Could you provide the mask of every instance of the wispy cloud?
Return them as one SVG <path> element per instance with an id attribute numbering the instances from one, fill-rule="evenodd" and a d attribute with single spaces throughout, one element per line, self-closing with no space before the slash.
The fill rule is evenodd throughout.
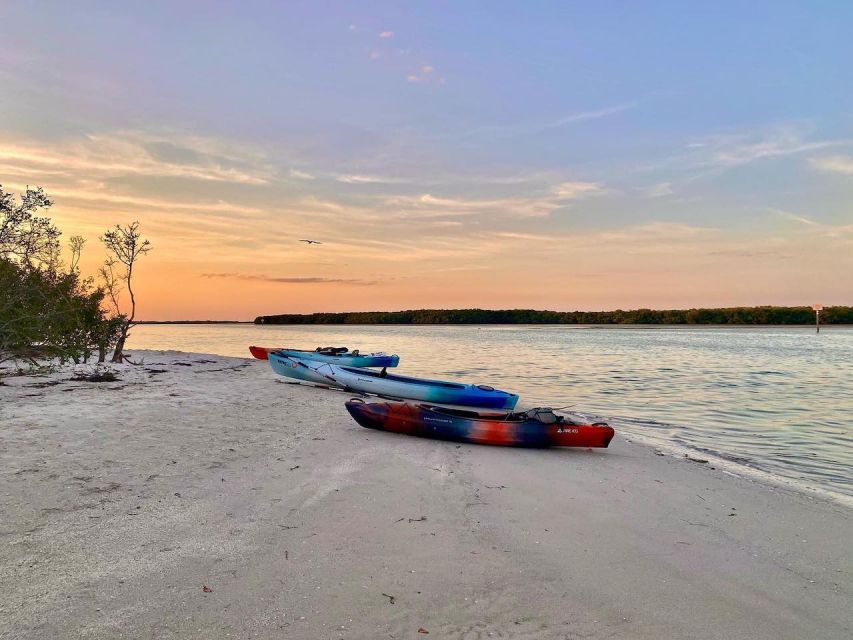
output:
<path id="1" fill-rule="evenodd" d="M 609 107 L 587 111 L 578 112 L 566 115 L 542 126 L 542 129 L 553 128 L 584 121 L 598 119 L 633 109 L 637 106 L 637 102 L 629 102 Z"/>
<path id="2" fill-rule="evenodd" d="M 761 160 L 802 154 L 808 152 L 851 144 L 853 141 L 844 139 L 808 140 L 808 130 L 801 125 L 781 125 L 759 131 L 709 136 L 691 143 L 686 146 L 696 153 L 696 159 L 707 164 L 725 168 L 741 166 Z"/>
<path id="3" fill-rule="evenodd" d="M 719 164 L 733 166 L 743 165 L 762 159 L 793 155 L 834 146 L 838 143 L 833 141 L 801 142 L 794 139 L 788 139 L 784 138 L 753 143 L 735 144 L 723 146 L 716 150 L 714 158 Z"/>
<path id="4" fill-rule="evenodd" d="M 378 184 L 382 183 L 387 184 L 399 184 L 407 182 L 400 178 L 385 176 L 372 175 L 354 174 L 342 174 L 335 177 L 336 181 L 348 184 Z"/>
<path id="5" fill-rule="evenodd" d="M 770 208 L 766 210 L 775 215 L 797 223 L 802 226 L 802 233 L 807 233 L 815 237 L 840 241 L 846 244 L 853 244 L 853 224 L 829 224 L 821 222 L 797 213 L 783 210 Z"/>
<path id="6" fill-rule="evenodd" d="M 475 198 L 445 197 L 427 193 L 416 195 L 389 196 L 383 201 L 386 206 L 400 209 L 404 215 L 414 212 L 422 216 L 471 216 L 477 214 L 500 215 L 512 217 L 544 217 L 571 202 L 592 196 L 601 195 L 604 191 L 600 184 L 591 182 L 575 182 L 567 181 L 551 186 L 547 191 L 502 198 Z"/>
<path id="7" fill-rule="evenodd" d="M 719 234 L 720 230 L 711 227 L 664 221 L 651 221 L 643 224 L 625 227 L 617 230 L 597 232 L 595 235 L 602 240 L 621 241 L 636 243 L 641 246 L 645 239 L 652 238 L 659 240 L 684 240 L 690 238 L 706 237 Z"/>
<path id="8" fill-rule="evenodd" d="M 183 178 L 204 181 L 260 185 L 268 183 L 273 174 L 273 170 L 254 157 L 251 164 L 230 154 L 228 150 L 200 138 L 188 138 L 175 142 L 176 135 L 168 139 L 135 132 L 121 132 L 116 134 L 81 137 L 59 146 L 50 147 L 11 143 L 0 144 L 0 160 L 6 165 L 13 165 L 22 171 L 47 171 L 66 175 L 86 173 L 102 178 L 128 175 Z"/>
<path id="9" fill-rule="evenodd" d="M 102 184 L 100 189 L 88 189 L 84 187 L 68 188 L 49 188 L 49 194 L 52 198 L 60 200 L 65 204 L 76 204 L 92 208 L 122 209 L 126 211 L 142 211 L 183 212 L 200 215 L 207 214 L 232 217 L 238 217 L 242 219 L 263 217 L 266 211 L 260 208 L 234 204 L 223 200 L 211 201 L 200 199 L 190 202 L 184 202 L 159 198 L 117 194 L 104 189 Z"/>
<path id="10" fill-rule="evenodd" d="M 668 196 L 673 194 L 672 182 L 660 182 L 645 189 L 645 193 L 648 197 L 657 198 Z"/>
<path id="11" fill-rule="evenodd" d="M 282 277 L 254 274 L 228 272 L 226 273 L 202 273 L 201 276 L 205 278 L 224 278 L 284 284 L 339 284 L 363 286 L 370 286 L 378 284 L 378 281 L 372 280 L 351 279 L 341 278 L 331 278 L 314 276 L 292 277 Z"/>
<path id="12" fill-rule="evenodd" d="M 803 123 L 787 123 L 753 130 L 711 134 L 689 140 L 682 145 L 680 151 L 633 169 L 636 173 L 661 173 L 663 177 L 669 178 L 677 173 L 679 184 L 685 186 L 704 179 L 718 177 L 728 172 L 761 162 L 793 158 L 816 151 L 853 145 L 853 140 L 840 138 L 815 140 L 811 138 L 812 127 Z M 814 167 L 823 170 L 845 172 L 844 155 L 810 159 Z"/>
<path id="13" fill-rule="evenodd" d="M 733 249 L 722 249 L 709 251 L 707 255 L 712 256 L 721 256 L 733 258 L 774 258 L 782 260 L 790 260 L 793 256 L 788 253 L 781 252 L 777 250 L 767 249 L 731 248 Z"/>
<path id="14" fill-rule="evenodd" d="M 379 38 L 385 39 L 389 39 L 393 37 L 395 32 L 388 30 L 379 33 Z"/>
<path id="15" fill-rule="evenodd" d="M 512 240 L 535 241 L 557 241 L 561 247 L 568 242 L 581 244 L 587 246 L 595 246 L 599 243 L 608 243 L 620 246 L 624 244 L 642 244 L 650 239 L 658 241 L 670 241 L 706 237 L 719 234 L 719 230 L 709 227 L 653 220 L 640 224 L 630 225 L 613 229 L 593 230 L 582 232 L 540 234 L 525 232 L 492 232 L 493 236 Z"/>
<path id="16" fill-rule="evenodd" d="M 811 165 L 820 170 L 830 172 L 846 174 L 853 174 L 853 156 L 835 155 L 826 157 L 810 158 Z"/>
<path id="17" fill-rule="evenodd" d="M 783 218 L 809 226 L 814 227 L 820 226 L 819 223 L 811 219 L 801 215 L 787 211 L 778 209 L 768 209 L 773 213 Z"/>
<path id="18" fill-rule="evenodd" d="M 592 182 L 567 181 L 559 183 L 551 188 L 551 194 L 558 200 L 575 200 L 593 195 L 597 195 L 602 194 L 603 190 L 600 184 Z"/>
<path id="19" fill-rule="evenodd" d="M 289 177 L 305 180 L 314 180 L 315 176 L 310 173 L 292 168 L 289 171 Z"/>
<path id="20" fill-rule="evenodd" d="M 637 106 L 638 102 L 628 102 L 604 108 L 575 112 L 550 120 L 528 123 L 501 125 L 489 125 L 477 127 L 462 134 L 467 136 L 488 135 L 498 137 L 506 137 L 535 134 L 549 130 L 582 122 L 600 119 L 630 110 Z"/>

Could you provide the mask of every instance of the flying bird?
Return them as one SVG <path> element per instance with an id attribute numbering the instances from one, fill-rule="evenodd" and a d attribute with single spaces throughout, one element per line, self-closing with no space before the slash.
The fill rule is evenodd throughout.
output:
<path id="1" fill-rule="evenodd" d="M 315 244 L 323 244 L 322 242 L 314 240 L 307 239 L 303 239 L 299 241 L 302 242 L 304 242 L 308 244 L 308 245 Z"/>

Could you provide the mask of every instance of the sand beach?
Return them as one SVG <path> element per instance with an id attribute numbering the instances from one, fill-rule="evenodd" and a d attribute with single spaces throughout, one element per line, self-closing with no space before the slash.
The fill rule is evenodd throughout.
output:
<path id="1" fill-rule="evenodd" d="M 0 398 L 0 638 L 547 638 L 810 638 L 853 637 L 851 507 L 814 495 L 740 476 L 709 461 L 693 460 L 617 436 L 608 450 L 518 450 L 425 440 L 367 430 L 357 425 L 344 410 L 345 393 L 287 384 L 262 361 L 179 352 L 134 351 L 132 357 L 143 365 L 117 367 L 119 381 L 98 383 L 72 380 L 74 371 L 5 378 Z"/>

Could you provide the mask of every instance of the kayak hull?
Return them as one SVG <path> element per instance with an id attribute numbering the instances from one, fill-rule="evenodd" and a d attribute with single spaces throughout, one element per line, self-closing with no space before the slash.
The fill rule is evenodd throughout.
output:
<path id="1" fill-rule="evenodd" d="M 414 400 L 437 404 L 500 410 L 512 410 L 518 401 L 518 395 L 485 386 L 422 379 L 390 374 L 383 375 L 377 372 L 363 369 L 326 364 L 317 367 L 317 371 L 331 378 L 340 386 L 352 390 L 397 399 Z"/>
<path id="2" fill-rule="evenodd" d="M 273 371 L 278 374 L 296 380 L 327 386 L 331 386 L 335 387 L 340 386 L 333 379 L 329 378 L 318 372 L 307 364 L 295 359 L 283 357 L 274 352 L 268 353 L 268 360 Z"/>
<path id="3" fill-rule="evenodd" d="M 492 414 L 469 411 L 453 411 L 427 405 L 401 402 L 385 402 L 367 403 L 359 399 L 353 399 L 346 402 L 346 409 L 360 425 L 368 428 L 429 438 L 479 444 L 533 448 L 564 447 L 607 448 L 614 435 L 614 430 L 604 423 L 586 424 L 574 419 L 568 419 L 552 424 L 546 424 L 522 414 Z"/>
<path id="4" fill-rule="evenodd" d="M 287 357 L 341 365 L 340 366 L 390 368 L 397 367 L 399 363 L 399 356 L 380 353 L 354 355 L 350 352 L 339 354 L 326 354 L 313 351 L 291 349 L 250 346 L 249 350 L 254 357 L 258 359 L 267 360 L 270 353 L 275 352 Z"/>

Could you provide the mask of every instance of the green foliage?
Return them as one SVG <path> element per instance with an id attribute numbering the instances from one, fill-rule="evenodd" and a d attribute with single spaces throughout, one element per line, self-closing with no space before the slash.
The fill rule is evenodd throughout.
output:
<path id="1" fill-rule="evenodd" d="M 35 214 L 48 209 L 53 205 L 41 188 L 28 189 L 18 201 L 13 194 L 4 191 L 0 184 L 0 259 L 15 261 L 27 267 L 49 267 L 59 260 L 59 237 L 61 233 L 51 222 L 49 218 Z"/>
<path id="2" fill-rule="evenodd" d="M 414 310 L 394 312 L 373 312 L 294 314 L 260 316 L 255 319 L 255 324 L 610 324 L 687 325 L 790 325 L 814 324 L 815 318 L 811 307 L 784 307 L 762 306 L 712 309 L 666 310 L 641 309 L 624 311 L 586 312 L 579 311 L 569 312 L 543 311 L 521 309 L 505 310 L 464 309 L 446 310 Z M 821 315 L 821 324 L 853 324 L 853 307 L 836 306 L 826 308 Z"/>
<path id="3" fill-rule="evenodd" d="M 53 204 L 40 189 L 28 190 L 19 202 L 0 188 L 0 360 L 21 359 L 33 361 L 39 357 L 54 357 L 62 361 L 86 362 L 97 350 L 100 356 L 115 342 L 124 317 L 109 317 L 103 307 L 105 292 L 93 286 L 91 279 L 82 279 L 76 266 L 83 243 L 78 237 L 72 241 L 72 266 L 64 269 L 59 256 L 59 231 L 47 217 L 34 215 Z"/>
<path id="4" fill-rule="evenodd" d="M 0 359 L 34 359 L 38 357 L 55 357 L 62 361 L 85 362 L 96 352 L 106 349 L 115 342 L 123 317 L 108 318 L 102 306 L 104 291 L 92 287 L 89 281 L 81 281 L 76 272 L 54 272 L 43 269 L 29 269 L 5 259 L 0 259 Z"/>

